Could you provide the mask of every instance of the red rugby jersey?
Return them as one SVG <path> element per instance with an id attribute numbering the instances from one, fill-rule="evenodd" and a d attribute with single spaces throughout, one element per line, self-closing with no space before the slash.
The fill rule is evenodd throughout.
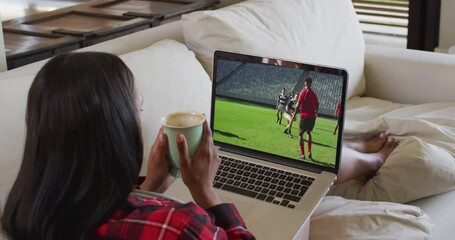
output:
<path id="1" fill-rule="evenodd" d="M 310 88 L 306 88 L 308 89 L 303 90 L 299 96 L 298 102 L 300 107 L 300 113 L 301 119 L 307 119 L 316 118 L 317 110 L 319 108 L 319 104 L 318 99 L 315 93 Z"/>

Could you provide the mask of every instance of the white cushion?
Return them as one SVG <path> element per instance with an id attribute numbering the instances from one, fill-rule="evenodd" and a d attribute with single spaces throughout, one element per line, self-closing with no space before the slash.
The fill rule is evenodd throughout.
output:
<path id="1" fill-rule="evenodd" d="M 25 77 L 6 79 L 0 80 L 0 110 L 1 114 L 0 121 L 0 201 L 0 215 L 1 215 L 5 201 L 20 168 L 25 140 L 25 116 L 28 91 L 33 80 L 34 76 L 23 76 Z"/>
<path id="2" fill-rule="evenodd" d="M 448 191 L 455 189 L 455 164 L 452 154 L 445 149 L 437 145 L 426 142 L 418 138 L 410 137 L 404 140 L 390 156 L 372 179 L 366 182 L 359 180 L 353 180 L 341 185 L 334 187 L 329 194 L 341 196 L 352 199 L 406 203 L 414 200 Z"/>
<path id="3" fill-rule="evenodd" d="M 315 240 L 346 240 L 350 239 L 355 240 L 361 239 L 366 240 L 386 239 L 390 240 L 413 239 L 430 239 L 435 226 L 430 217 L 418 207 L 395 203 L 349 200 L 339 197 L 326 197 L 320 204 L 311 217 L 310 230 L 310 239 Z"/>
<path id="4" fill-rule="evenodd" d="M 351 1 L 347 0 L 279 0 L 251 0 L 216 10 L 196 12 L 182 16 L 182 27 L 186 43 L 189 48 L 196 52 L 198 59 L 201 60 L 207 72 L 212 73 L 213 52 L 218 49 L 287 59 L 346 68 L 349 73 L 348 98 L 363 94 L 365 90 L 365 82 L 363 72 L 365 47 L 361 29 Z"/>
<path id="5" fill-rule="evenodd" d="M 144 160 L 141 175 L 146 175 L 146 166 L 150 147 L 153 143 L 161 125 L 160 122 L 161 117 L 175 111 L 193 111 L 205 113 L 207 119 L 210 119 L 211 82 L 209 77 L 201 65 L 197 60 L 193 52 L 189 51 L 187 47 L 181 43 L 171 40 L 164 40 L 154 44 L 147 48 L 125 54 L 120 56 L 133 73 L 139 90 L 143 96 L 144 100 L 141 115 L 143 131 L 144 149 Z"/>

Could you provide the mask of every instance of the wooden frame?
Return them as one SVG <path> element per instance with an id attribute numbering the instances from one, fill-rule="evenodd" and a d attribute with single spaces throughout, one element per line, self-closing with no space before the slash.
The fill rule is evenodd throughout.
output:
<path id="1" fill-rule="evenodd" d="M 435 47 L 437 47 L 439 43 L 440 12 L 441 4 L 441 0 L 410 0 L 410 11 L 408 31 L 408 38 L 407 49 L 413 49 L 429 51 L 434 51 Z"/>
<path id="2" fill-rule="evenodd" d="M 69 51 L 88 46 L 145 29 L 159 25 L 162 20 L 173 18 L 189 12 L 206 8 L 218 4 L 218 0 L 95 0 L 49 12 L 3 22 L 3 28 L 8 69 L 14 68 L 50 57 L 56 54 Z"/>

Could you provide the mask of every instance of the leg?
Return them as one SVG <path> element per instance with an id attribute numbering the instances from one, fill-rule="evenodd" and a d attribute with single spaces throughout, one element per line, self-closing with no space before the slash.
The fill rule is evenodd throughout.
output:
<path id="1" fill-rule="evenodd" d="M 284 133 L 288 133 L 290 129 L 289 126 L 290 122 L 288 120 L 288 123 L 285 128 Z"/>
<path id="2" fill-rule="evenodd" d="M 305 159 L 304 141 L 303 140 L 303 131 L 302 133 L 301 129 L 299 129 L 299 141 L 300 153 L 300 157 L 304 159 Z"/>
<path id="3" fill-rule="evenodd" d="M 343 143 L 345 147 L 347 147 L 359 152 L 366 153 L 371 153 L 378 152 L 384 144 L 386 142 L 387 138 L 386 134 L 383 132 L 377 136 L 370 139 L 366 141 L 360 142 L 347 142 L 347 141 Z"/>
<path id="4" fill-rule="evenodd" d="M 339 124 L 338 119 L 337 119 L 335 127 L 333 133 L 333 135 L 337 135 L 336 134 Z"/>
<path id="5" fill-rule="evenodd" d="M 279 112 L 280 112 L 278 108 L 277 107 L 276 116 L 277 118 L 276 123 L 278 123 L 279 119 Z"/>
<path id="6" fill-rule="evenodd" d="M 288 134 L 289 137 L 293 137 L 291 133 L 292 126 L 293 120 L 291 115 L 287 113 L 285 113 L 284 116 L 287 121 L 287 123 L 286 127 L 284 131 L 284 133 Z"/>
<path id="7" fill-rule="evenodd" d="M 285 113 L 284 116 L 287 121 L 286 127 L 285 128 L 284 133 L 287 134 L 289 130 L 290 117 L 288 113 Z"/>
<path id="8" fill-rule="evenodd" d="M 289 122 L 287 127 L 288 131 L 288 136 L 292 138 L 293 136 L 291 133 L 293 121 L 292 117 Z"/>
<path id="9" fill-rule="evenodd" d="M 307 141 L 309 157 L 310 159 L 314 159 L 312 157 L 312 148 L 311 150 L 312 142 L 312 137 L 311 133 L 315 125 L 315 123 L 316 119 L 309 119 L 306 121 L 307 127 Z"/>
<path id="10" fill-rule="evenodd" d="M 378 169 L 382 166 L 386 159 L 391 153 L 398 145 L 398 141 L 390 136 L 383 145 L 378 152 L 372 153 L 365 153 L 359 152 L 347 147 L 343 147 L 338 177 L 336 184 L 340 184 L 349 180 L 365 177 L 369 179 L 373 177 L 376 173 Z"/>
<path id="11" fill-rule="evenodd" d="M 311 131 L 307 131 L 307 142 L 308 150 L 309 158 L 312 159 L 311 148 L 312 142 L 312 138 Z"/>
<path id="12" fill-rule="evenodd" d="M 298 157 L 305 159 L 305 153 L 304 146 L 303 135 L 306 130 L 304 128 L 304 121 L 302 118 L 299 123 L 299 142 L 300 152 L 300 156 Z"/>

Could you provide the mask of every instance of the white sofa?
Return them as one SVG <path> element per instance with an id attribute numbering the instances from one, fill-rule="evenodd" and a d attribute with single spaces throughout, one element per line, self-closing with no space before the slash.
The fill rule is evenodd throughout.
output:
<path id="1" fill-rule="evenodd" d="M 366 81 L 365 92 L 358 96 L 354 95 L 349 101 L 346 116 L 346 138 L 366 137 L 390 127 L 397 129 L 393 134 L 403 141 L 411 135 L 422 136 L 423 140 L 432 138 L 431 130 L 427 133 L 416 125 L 418 129 L 406 131 L 404 125 L 387 125 L 397 119 L 407 123 L 416 117 L 433 126 L 440 124 L 444 127 L 445 137 L 455 136 L 455 123 L 449 119 L 455 119 L 455 99 L 454 94 L 455 56 L 435 53 L 371 46 L 367 46 L 364 55 L 364 73 Z M 176 50 L 184 52 L 184 60 L 180 61 L 182 54 L 160 49 L 177 45 L 173 42 L 161 42 L 158 48 L 148 51 L 140 50 L 164 39 L 171 39 L 186 44 L 182 28 L 182 21 L 177 21 L 98 44 L 79 51 L 101 51 L 121 55 L 133 71 L 136 77 L 141 79 L 138 84 L 144 96 L 144 112 L 142 116 L 146 154 L 160 126 L 159 119 L 165 113 L 176 110 L 195 110 L 209 113 L 211 83 L 207 74 L 201 72 L 202 66 L 195 63 L 193 53 L 185 49 Z M 25 133 L 25 113 L 26 97 L 31 80 L 46 60 L 8 71 L 0 74 L 0 206 L 2 207 L 19 168 Z M 397 160 L 393 160 L 379 177 L 375 185 L 362 182 L 354 182 L 349 185 L 335 189 L 331 194 L 364 200 L 390 201 L 406 203 L 422 208 L 436 225 L 431 233 L 432 239 L 453 239 L 455 232 L 450 221 L 455 218 L 455 209 L 452 205 L 455 200 L 455 177 L 448 171 L 444 177 L 444 184 L 433 183 L 434 188 L 408 189 L 410 193 L 391 193 L 400 199 L 394 198 L 389 195 L 378 197 L 378 184 L 391 184 L 387 182 L 378 183 L 381 176 L 387 176 Z M 455 166 L 454 157 L 455 139 L 446 138 L 442 139 L 436 138 L 437 142 L 443 142 L 449 157 Z M 408 150 L 404 148 L 396 154 L 395 158 L 405 157 Z M 439 161 L 431 153 L 422 158 L 429 161 Z M 160 97 L 166 99 L 166 108 L 158 105 Z M 398 174 L 392 179 L 399 182 L 402 177 Z M 426 180 L 424 175 L 417 175 L 413 177 Z M 425 118 L 426 111 L 435 114 Z M 423 168 L 415 174 L 422 174 L 427 168 Z M 177 75 L 166 75 L 170 71 Z M 438 102 L 446 102 L 443 104 L 432 104 Z M 439 120 L 432 123 L 432 119 Z"/>

